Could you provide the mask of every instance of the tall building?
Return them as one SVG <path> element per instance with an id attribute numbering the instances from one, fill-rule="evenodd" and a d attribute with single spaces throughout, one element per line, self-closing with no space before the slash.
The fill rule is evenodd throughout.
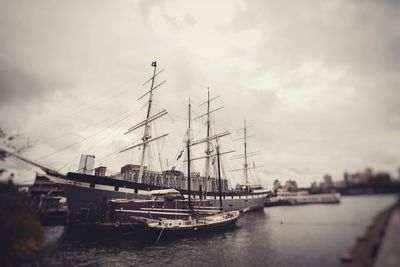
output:
<path id="1" fill-rule="evenodd" d="M 140 165 L 131 164 L 127 164 L 122 167 L 121 168 L 121 174 L 136 172 L 139 172 L 140 168 Z M 144 166 L 144 170 L 147 170 L 147 166 Z"/>
<path id="2" fill-rule="evenodd" d="M 87 174 L 89 174 L 93 175 L 94 171 L 95 156 L 93 155 L 81 155 L 79 166 L 78 173 Z"/>
<path id="3" fill-rule="evenodd" d="M 285 182 L 285 186 L 283 187 L 285 187 L 287 191 L 297 191 L 298 188 L 297 183 L 296 181 L 289 179 L 289 180 Z"/>
<path id="4" fill-rule="evenodd" d="M 344 181 L 346 185 L 348 185 L 350 181 L 350 178 L 348 173 L 346 172 L 344 172 Z"/>
<path id="5" fill-rule="evenodd" d="M 103 166 L 98 166 L 100 167 L 95 168 L 95 176 L 104 176 L 102 177 L 106 176 L 106 171 L 107 167 Z"/>
<path id="6" fill-rule="evenodd" d="M 281 188 L 281 182 L 277 179 L 275 179 L 273 183 L 273 189 L 275 194 L 279 191 L 277 190 Z"/>
<path id="7" fill-rule="evenodd" d="M 370 179 L 374 176 L 373 171 L 371 168 L 367 168 L 363 171 L 365 172 L 358 172 L 354 174 L 351 175 L 350 178 L 352 184 L 364 184 L 368 183 Z"/>
<path id="8" fill-rule="evenodd" d="M 131 164 L 127 164 L 122 167 L 121 168 L 120 174 L 122 179 L 125 180 L 132 180 L 137 182 L 138 180 L 138 176 L 140 169 L 140 165 Z M 147 166 L 143 166 L 144 171 L 146 172 L 147 170 Z"/>
<path id="9" fill-rule="evenodd" d="M 324 182 L 324 187 L 328 188 L 332 188 L 333 187 L 333 183 L 331 175 L 327 174 L 325 174 L 323 178 Z"/>

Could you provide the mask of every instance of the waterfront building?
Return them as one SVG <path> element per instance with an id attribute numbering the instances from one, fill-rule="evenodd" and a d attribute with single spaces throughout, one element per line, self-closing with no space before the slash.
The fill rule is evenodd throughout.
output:
<path id="1" fill-rule="evenodd" d="M 95 156 L 93 155 L 83 155 L 82 153 L 79 164 L 78 173 L 85 174 L 90 174 L 92 175 L 94 170 Z"/>
<path id="2" fill-rule="evenodd" d="M 102 177 L 106 176 L 106 173 L 107 167 L 103 166 L 98 166 L 100 167 L 95 168 L 95 176 L 102 176 Z"/>

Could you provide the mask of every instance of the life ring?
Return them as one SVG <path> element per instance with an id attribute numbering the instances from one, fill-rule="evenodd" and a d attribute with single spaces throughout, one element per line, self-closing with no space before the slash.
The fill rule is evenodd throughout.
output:
<path id="1" fill-rule="evenodd" d="M 120 222 L 118 221 L 114 223 L 114 225 L 115 227 L 119 227 L 120 226 Z"/>

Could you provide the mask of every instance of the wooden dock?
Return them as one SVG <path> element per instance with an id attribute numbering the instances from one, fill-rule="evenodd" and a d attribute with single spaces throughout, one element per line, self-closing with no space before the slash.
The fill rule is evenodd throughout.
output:
<path id="1" fill-rule="evenodd" d="M 290 206 L 294 205 L 317 204 L 336 204 L 340 203 L 340 197 L 341 197 L 339 193 L 326 193 L 324 194 L 316 194 L 294 195 L 287 195 L 272 197 L 265 201 L 264 206 L 268 207 L 275 206 Z"/>

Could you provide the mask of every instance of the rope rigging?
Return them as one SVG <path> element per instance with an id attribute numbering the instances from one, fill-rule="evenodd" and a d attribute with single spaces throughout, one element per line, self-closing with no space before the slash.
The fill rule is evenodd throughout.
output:
<path id="1" fill-rule="evenodd" d="M 109 138 L 113 137 L 117 134 L 121 132 L 122 128 L 126 128 L 125 124 L 122 125 L 118 127 L 109 133 L 108 134 L 109 129 L 103 132 L 105 133 L 104 136 L 103 136 L 88 148 L 81 152 L 83 154 L 85 154 L 92 149 L 105 140 Z M 71 164 L 75 161 L 75 158 L 74 158 L 66 164 L 59 168 L 57 171 L 59 171 L 63 169 Z M 110 128 L 111 130 L 113 129 L 111 128 Z"/>
<path id="2" fill-rule="evenodd" d="M 127 80 L 109 88 L 104 89 L 103 92 L 95 92 L 98 97 L 92 98 L 84 103 L 79 105 L 79 108 L 71 110 L 69 108 L 63 115 L 59 115 L 56 119 L 44 122 L 37 122 L 37 124 L 44 128 L 52 127 L 57 122 L 61 120 L 65 120 L 70 117 L 72 117 L 82 111 L 98 104 L 104 101 L 108 101 L 112 98 L 121 94 L 126 93 L 132 90 L 130 86 L 128 88 L 129 83 L 135 78 L 133 76 Z M 119 91 L 115 89 L 121 88 Z"/>
<path id="3" fill-rule="evenodd" d="M 140 107 L 136 106 L 133 110 L 132 108 L 124 111 L 122 112 L 109 117 L 108 118 L 97 121 L 90 124 L 85 127 L 81 128 L 80 131 L 84 131 L 90 128 L 106 122 L 117 117 L 121 117 L 124 114 L 133 111 L 138 109 L 136 108 L 142 109 L 146 106 L 142 105 Z M 52 141 L 58 140 L 70 135 L 79 135 L 75 132 L 70 132 L 63 134 L 49 139 L 45 139 L 34 141 L 35 143 L 36 141 L 36 146 L 51 142 Z"/>
<path id="4" fill-rule="evenodd" d="M 95 136 L 112 127 L 120 122 L 125 120 L 129 118 L 138 112 L 138 110 L 135 110 L 126 116 L 111 124 L 105 127 L 82 139 L 78 141 L 61 148 L 53 152 L 42 156 L 37 159 L 39 160 L 43 160 L 41 159 L 47 158 L 56 154 L 72 147 L 76 145 L 84 142 Z"/>

